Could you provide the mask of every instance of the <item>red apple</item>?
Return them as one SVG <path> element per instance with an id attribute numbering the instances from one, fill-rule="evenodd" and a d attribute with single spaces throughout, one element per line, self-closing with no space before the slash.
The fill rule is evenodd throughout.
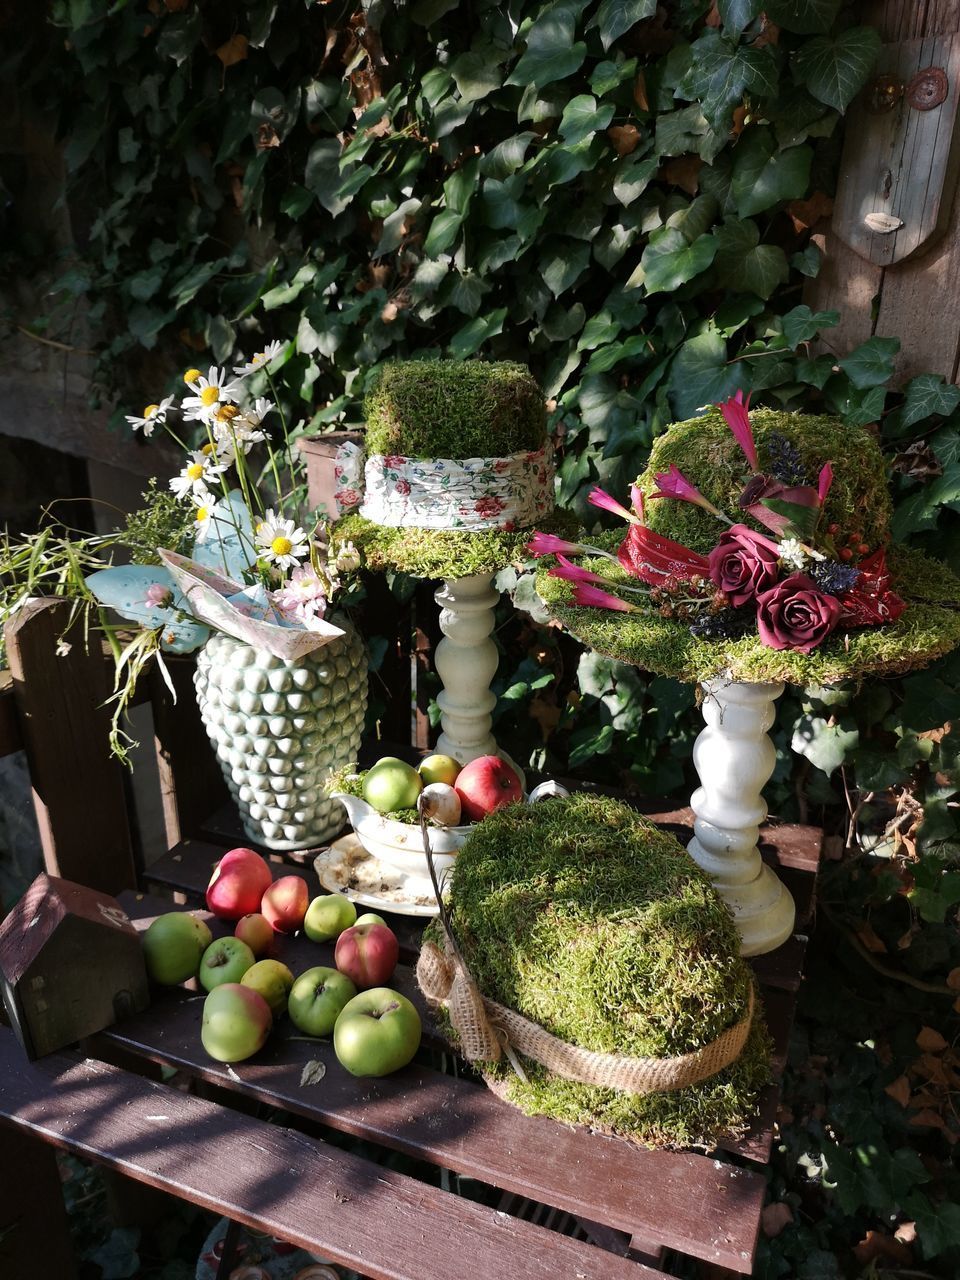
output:
<path id="1" fill-rule="evenodd" d="M 473 760 L 465 765 L 455 780 L 454 787 L 460 798 L 463 817 L 470 821 L 477 821 L 499 809 L 522 799 L 523 793 L 521 781 L 512 767 L 496 755 L 487 755 Z"/>
<path id="2" fill-rule="evenodd" d="M 338 970 L 349 978 L 359 990 L 383 986 L 390 978 L 397 964 L 399 953 L 398 940 L 390 928 L 383 924 L 371 923 L 366 925 L 355 925 L 340 934 L 335 947 L 335 963 Z"/>
<path id="3" fill-rule="evenodd" d="M 258 912 L 262 895 L 272 882 L 272 874 L 266 861 L 252 849 L 242 847 L 233 849 L 226 853 L 215 867 L 206 892 L 206 902 L 209 909 L 218 917 L 229 920 L 237 920 L 244 915 Z"/>
<path id="4" fill-rule="evenodd" d="M 248 945 L 255 956 L 259 959 L 268 955 L 273 947 L 274 931 L 269 922 L 263 914 L 256 912 L 245 915 L 237 922 L 234 933 L 236 937 L 242 940 Z"/>
<path id="5" fill-rule="evenodd" d="M 275 931 L 285 933 L 294 933 L 303 926 L 304 917 L 309 904 L 309 895 L 306 881 L 294 874 L 278 878 L 263 894 L 261 902 L 261 912 Z"/>

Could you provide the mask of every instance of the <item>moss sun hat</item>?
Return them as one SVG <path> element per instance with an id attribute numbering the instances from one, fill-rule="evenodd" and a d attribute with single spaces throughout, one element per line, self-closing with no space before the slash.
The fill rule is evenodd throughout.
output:
<path id="1" fill-rule="evenodd" d="M 534 553 L 556 557 L 537 573 L 537 591 L 556 620 L 596 652 L 690 683 L 720 677 L 743 681 L 826 685 L 871 674 L 902 673 L 928 664 L 960 644 L 960 581 L 947 567 L 917 551 L 889 543 L 891 509 L 884 458 L 871 433 L 836 419 L 763 409 L 750 413 L 740 395 L 694 419 L 672 425 L 654 444 L 647 469 L 632 488 L 630 510 L 597 489 L 590 496 L 594 504 L 614 511 L 628 521 L 627 536 L 592 548 L 537 532 L 529 546 Z"/>

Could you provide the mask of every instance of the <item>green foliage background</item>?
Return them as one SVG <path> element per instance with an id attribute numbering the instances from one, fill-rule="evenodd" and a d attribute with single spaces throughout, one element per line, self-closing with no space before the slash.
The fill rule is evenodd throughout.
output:
<path id="1" fill-rule="evenodd" d="M 125 410 L 159 398 L 171 365 L 223 362 L 272 338 L 296 338 L 279 376 L 290 417 L 305 431 L 358 422 L 361 397 L 379 360 L 413 354 L 524 360 L 545 387 L 560 458 L 560 502 L 591 522 L 584 496 L 594 482 L 622 494 L 664 426 L 741 387 L 766 404 L 836 414 L 849 423 L 874 424 L 893 468 L 894 534 L 956 564 L 960 529 L 960 390 L 929 374 L 890 390 L 897 340 L 875 337 L 839 358 L 814 341 L 838 319 L 802 303 L 803 285 L 820 267 L 808 230 L 833 187 L 841 114 L 867 78 L 880 40 L 836 0 L 761 0 L 559 0 L 278 3 L 274 0 L 53 0 L 22 19 L 21 40 L 4 42 L 2 76 L 55 121 L 62 136 L 76 251 L 55 264 L 36 229 L 16 227 L 0 251 L 0 271 L 50 280 L 50 307 L 29 322 L 55 339 L 78 305 L 100 340 L 94 395 Z M 796 1220 L 765 1249 L 762 1275 L 857 1275 L 854 1245 L 868 1222 L 887 1237 L 897 1221 L 915 1221 L 919 1265 L 953 1275 L 960 1237 L 956 1176 L 945 1158 L 956 1117 L 918 1127 L 882 1091 L 919 1057 L 914 1035 L 927 1020 L 954 1034 L 952 979 L 959 969 L 960 844 L 955 816 L 960 736 L 945 720 L 960 691 L 960 657 L 908 678 L 845 690 L 792 690 L 781 703 L 771 804 L 785 816 L 822 822 L 841 839 L 822 881 L 831 919 L 797 1053 L 827 1055 L 836 1070 L 793 1077 L 797 1105 L 772 1182 Z M 498 733 L 533 763 L 662 791 L 687 784 L 696 721 L 691 690 L 599 658 L 504 611 Z M 509 569 L 500 581 L 529 603 L 529 579 Z M 878 962 L 899 976 L 877 979 Z"/>

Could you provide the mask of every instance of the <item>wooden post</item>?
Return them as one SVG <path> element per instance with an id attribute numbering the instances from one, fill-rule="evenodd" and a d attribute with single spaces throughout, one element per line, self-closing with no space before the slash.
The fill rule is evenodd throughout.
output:
<path id="1" fill-rule="evenodd" d="M 213 749 L 202 724 L 193 685 L 194 659 L 169 657 L 163 660 L 176 692 L 176 702 L 156 666 L 151 672 L 150 685 L 156 753 L 159 770 L 167 848 L 171 848 L 183 839 L 197 834 L 203 822 L 228 799 L 227 788 Z"/>
<path id="2" fill-rule="evenodd" d="M 73 1280 L 77 1275 L 72 1243 L 55 1152 L 51 1146 L 17 1129 L 5 1126 L 0 1141 L 4 1156 L 0 1163 L 0 1275 L 13 1280 L 23 1277 L 55 1277 L 59 1280 Z"/>
<path id="3" fill-rule="evenodd" d="M 101 650 L 97 632 L 91 633 L 89 647 L 80 621 L 66 633 L 65 642 L 70 648 L 58 656 L 57 647 L 69 623 L 71 604 L 65 600 L 30 600 L 5 629 L 14 696 L 29 768 L 46 870 L 54 875 L 114 894 L 137 885 L 121 766 L 110 754 L 108 740 L 110 710 L 104 705 L 111 692 L 108 665 Z"/>
<path id="4" fill-rule="evenodd" d="M 823 342 L 839 356 L 873 335 L 901 338 L 902 348 L 896 363 L 896 377 L 901 382 L 921 372 L 939 373 L 949 381 L 956 381 L 960 359 L 960 201 L 954 199 L 944 235 L 919 255 L 887 267 L 872 264 L 839 239 L 829 228 L 814 236 L 825 257 L 819 275 L 805 290 L 805 301 L 815 310 L 838 309 L 841 323 L 823 334 Z M 929 37 L 930 57 L 934 58 L 935 37 L 953 36 L 960 32 L 960 0 L 938 0 L 938 4 L 920 5 L 903 4 L 896 0 L 874 0 L 861 6 L 860 20 L 876 27 L 886 45 Z M 847 148 L 859 146 L 858 136 L 848 124 Z"/>

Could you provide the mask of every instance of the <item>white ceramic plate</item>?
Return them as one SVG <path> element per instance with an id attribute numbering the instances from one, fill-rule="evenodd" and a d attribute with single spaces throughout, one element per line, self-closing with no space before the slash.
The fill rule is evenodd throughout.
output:
<path id="1" fill-rule="evenodd" d="M 396 914 L 430 918 L 439 913 L 429 878 L 412 878 L 366 851 L 355 834 L 351 833 L 340 838 L 317 855 L 314 866 L 322 886 L 327 892 L 343 894 L 358 905 L 375 909 L 379 908 Z"/>

